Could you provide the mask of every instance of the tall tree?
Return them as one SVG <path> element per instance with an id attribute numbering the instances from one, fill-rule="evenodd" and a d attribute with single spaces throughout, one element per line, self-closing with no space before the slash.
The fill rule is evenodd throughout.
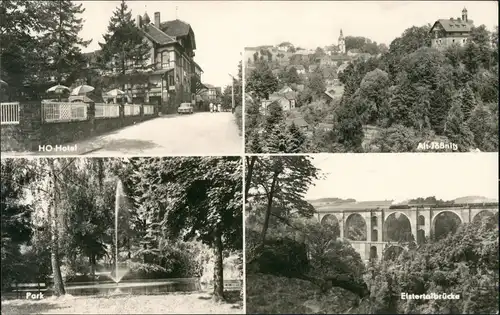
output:
<path id="1" fill-rule="evenodd" d="M 475 98 L 474 93 L 468 83 L 466 83 L 464 88 L 462 90 L 460 96 L 461 94 L 462 111 L 464 115 L 464 121 L 468 121 L 470 117 L 472 112 L 476 106 L 476 102 Z"/>
<path id="2" fill-rule="evenodd" d="M 311 95 L 313 100 L 314 101 L 318 100 L 323 96 L 326 89 L 325 81 L 324 79 L 322 70 L 318 67 L 312 74 L 310 78 L 307 83 L 307 88 L 311 91 Z"/>
<path id="3" fill-rule="evenodd" d="M 468 152 L 473 146 L 473 134 L 464 120 L 464 115 L 462 111 L 462 106 L 460 98 L 458 95 L 455 95 L 452 100 L 452 104 L 447 117 L 445 124 L 445 135 L 454 143 L 458 145 L 458 149 L 463 152 L 463 151 Z"/>
<path id="4" fill-rule="evenodd" d="M 127 3 L 123 0 L 115 10 L 108 24 L 107 33 L 103 35 L 104 42 L 99 44 L 102 50 L 99 62 L 104 69 L 111 70 L 115 69 L 119 75 L 118 82 L 122 85 L 131 80 L 125 76 L 128 70 L 147 69 L 146 62 L 150 57 L 150 46 L 144 41 L 144 37 L 141 30 L 137 27 L 132 17 L 132 12 L 128 8 Z"/>
<path id="5" fill-rule="evenodd" d="M 78 16 L 85 12 L 82 4 L 77 4 L 69 0 L 63 0 L 61 1 L 47 1 L 44 7 L 42 17 L 46 19 L 42 31 L 41 44 L 44 50 L 44 58 L 48 63 L 46 66 L 47 72 L 46 76 L 55 77 L 57 82 L 62 82 L 69 79 L 74 81 L 75 76 L 79 75 L 85 61 L 80 48 L 87 47 L 91 42 L 91 40 L 84 40 L 78 35 L 83 27 L 84 20 Z M 64 82 L 70 84 L 73 82 Z"/>
<path id="6" fill-rule="evenodd" d="M 149 211 L 159 219 L 159 226 L 169 238 L 198 239 L 212 248 L 215 256 L 214 275 L 214 299 L 223 299 L 223 250 L 241 249 L 243 242 L 241 233 L 243 216 L 242 209 L 242 160 L 238 157 L 186 157 L 182 158 L 139 158 L 131 161 L 133 170 L 130 189 L 136 204 Z"/>
<path id="7" fill-rule="evenodd" d="M 271 94 L 277 90 L 279 83 L 277 78 L 275 77 L 267 63 L 263 61 L 256 62 L 256 67 L 250 74 L 246 82 L 246 91 L 254 93 L 259 99 L 259 100 L 268 99 L 270 94 Z"/>
<path id="8" fill-rule="evenodd" d="M 33 232 L 32 228 L 32 218 L 33 208 L 28 204 L 24 204 L 22 201 L 26 194 L 27 185 L 34 180 L 35 176 L 32 171 L 26 168 L 27 160 L 23 159 L 1 159 L 1 231 L 1 239 L 2 289 L 15 281 L 18 274 L 23 269 L 20 268 L 20 245 L 25 244 L 31 240 Z"/>
<path id="9" fill-rule="evenodd" d="M 319 174 L 319 170 L 312 165 L 311 161 L 307 157 L 301 156 L 283 156 L 281 157 L 259 157 L 255 159 L 252 168 L 252 173 L 247 173 L 249 186 L 248 193 L 246 197 L 250 202 L 265 204 L 264 209 L 264 222 L 260 236 L 261 240 L 261 246 L 264 245 L 269 224 L 270 217 L 272 216 L 287 221 L 292 214 L 297 214 L 307 217 L 311 217 L 314 212 L 314 207 L 304 199 L 304 195 L 314 179 L 318 178 Z"/>
<path id="10" fill-rule="evenodd" d="M 6 0 L 0 2 L 0 47 L 0 77 L 9 84 L 10 96 L 19 99 L 21 95 L 24 85 L 38 82 L 42 73 L 44 61 L 43 48 L 40 44 L 40 35 L 45 27 L 46 21 L 44 14 L 46 3 L 41 1 L 26 1 Z M 32 94 L 36 94 L 31 88 L 24 91 Z"/>
<path id="11" fill-rule="evenodd" d="M 60 259 L 60 253 L 59 234 L 61 233 L 59 221 L 61 220 L 60 203 L 61 198 L 60 181 L 57 174 L 60 169 L 59 161 L 52 159 L 47 163 L 50 170 L 50 176 L 49 180 L 51 189 L 51 199 L 49 202 L 48 217 L 48 221 L 50 225 L 50 229 L 51 241 L 50 245 L 51 249 L 51 264 L 53 273 L 54 289 L 55 296 L 65 295 L 65 290 L 60 267 L 61 262 Z"/>

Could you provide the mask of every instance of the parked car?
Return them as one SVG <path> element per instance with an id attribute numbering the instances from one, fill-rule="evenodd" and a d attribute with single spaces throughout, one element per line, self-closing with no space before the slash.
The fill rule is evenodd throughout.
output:
<path id="1" fill-rule="evenodd" d="M 193 114 L 193 107 L 191 103 L 181 103 L 177 110 L 178 114 Z"/>

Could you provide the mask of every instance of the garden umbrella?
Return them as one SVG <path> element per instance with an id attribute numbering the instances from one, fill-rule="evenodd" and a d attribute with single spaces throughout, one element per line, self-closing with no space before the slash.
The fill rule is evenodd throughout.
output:
<path id="1" fill-rule="evenodd" d="M 116 97 L 117 96 L 125 95 L 126 93 L 118 89 L 114 89 L 112 90 L 107 92 L 106 94 L 110 96 Z"/>
<path id="2" fill-rule="evenodd" d="M 71 95 L 83 95 L 92 91 L 96 88 L 93 87 L 88 85 L 80 85 L 72 90 Z"/>
<path id="3" fill-rule="evenodd" d="M 71 90 L 67 87 L 63 85 L 58 84 L 58 85 L 53 86 L 46 90 L 47 93 L 52 93 L 59 94 L 59 102 L 61 98 L 61 93 L 62 95 L 65 91 L 69 91 Z"/>
<path id="4" fill-rule="evenodd" d="M 48 89 L 47 88 L 47 92 L 53 92 L 57 94 L 60 94 L 64 92 L 65 91 L 69 91 L 71 90 L 67 87 L 63 85 L 58 85 L 60 84 L 53 86 Z"/>

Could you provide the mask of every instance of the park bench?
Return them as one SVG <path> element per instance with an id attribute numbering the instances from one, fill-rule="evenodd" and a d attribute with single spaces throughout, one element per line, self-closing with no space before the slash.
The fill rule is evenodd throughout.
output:
<path id="1" fill-rule="evenodd" d="M 224 280 L 224 290 L 227 291 L 236 291 L 240 290 L 242 285 L 242 281 L 240 280 Z M 207 284 L 207 289 L 211 290 L 212 288 L 213 290 L 213 280 L 210 280 Z"/>
<path id="2" fill-rule="evenodd" d="M 47 292 L 49 288 L 47 284 L 39 281 L 40 282 L 32 283 L 15 283 L 11 285 L 11 291 L 16 293 L 16 298 L 24 299 L 26 297 L 26 293 L 28 292 L 35 293 L 43 293 Z"/>

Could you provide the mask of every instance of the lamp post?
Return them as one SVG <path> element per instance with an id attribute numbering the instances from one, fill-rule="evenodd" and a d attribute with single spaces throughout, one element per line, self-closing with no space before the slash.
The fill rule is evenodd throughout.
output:
<path id="1" fill-rule="evenodd" d="M 232 79 L 232 86 L 231 84 L 232 90 L 232 113 L 234 113 L 235 104 L 234 93 L 234 81 L 236 80 L 233 75 L 229 74 L 229 75 Z"/>

